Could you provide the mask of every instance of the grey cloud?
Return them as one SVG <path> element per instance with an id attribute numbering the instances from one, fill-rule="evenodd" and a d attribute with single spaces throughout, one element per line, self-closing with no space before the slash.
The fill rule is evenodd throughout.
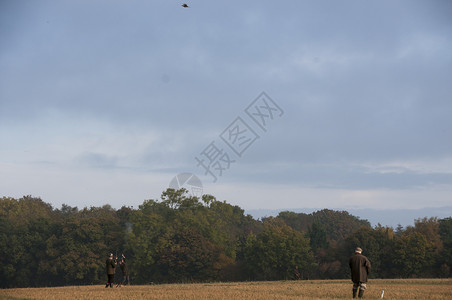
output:
<path id="1" fill-rule="evenodd" d="M 325 189 L 347 189 L 354 190 L 381 189 L 396 190 L 429 188 L 433 186 L 450 185 L 452 181 L 452 173 L 448 173 L 430 172 L 422 173 L 400 168 L 391 172 L 376 172 L 363 167 L 353 167 L 347 164 L 295 164 L 290 165 L 284 164 L 251 164 L 246 161 L 239 161 L 234 165 L 232 165 L 230 170 L 224 172 L 220 180 L 231 181 L 264 182 L 270 184 L 283 185 Z"/>
<path id="2" fill-rule="evenodd" d="M 117 164 L 119 160 L 118 157 L 108 155 L 100 153 L 86 152 L 87 153 L 80 154 L 75 160 L 77 163 L 90 168 L 116 168 L 121 167 Z"/>
<path id="3" fill-rule="evenodd" d="M 390 47 L 406 34 L 417 31 L 419 27 L 401 26 L 404 22 L 412 24 L 418 13 L 400 20 L 399 13 L 406 8 L 402 5 L 380 6 L 375 4 L 372 9 L 363 5 L 348 7 L 331 2 L 309 3 L 290 3 L 283 8 L 269 1 L 263 1 L 258 7 L 250 3 L 241 3 L 239 10 L 226 7 L 219 12 L 208 3 L 200 3 L 194 13 L 172 11 L 171 5 L 154 6 L 139 2 L 140 7 L 107 6 L 90 4 L 89 9 L 72 4 L 67 8 L 40 9 L 41 17 L 35 17 L 34 22 L 41 22 L 41 18 L 48 17 L 54 25 L 49 31 L 54 33 L 34 48 L 35 57 L 25 57 L 30 65 L 23 66 L 21 82 L 34 94 L 25 93 L 20 87 L 6 89 L 5 99 L 15 99 L 5 106 L 32 112 L 50 106 L 63 110 L 75 111 L 79 110 L 116 118 L 122 115 L 125 120 L 159 119 L 161 115 L 183 116 L 182 112 L 168 110 L 166 102 L 175 102 L 174 107 L 186 108 L 196 114 L 192 107 L 185 105 L 187 99 L 208 103 L 213 94 L 221 107 L 223 101 L 238 101 L 231 97 L 226 98 L 216 93 L 224 83 L 236 90 L 250 89 L 259 84 L 253 83 L 248 79 L 260 80 L 262 85 L 278 85 L 278 78 L 270 78 L 274 83 L 265 80 L 266 71 L 276 65 L 283 64 L 285 56 L 294 53 L 294 49 L 306 49 L 308 55 L 321 61 L 327 59 L 316 53 L 316 49 L 329 49 L 333 52 L 342 53 L 372 51 L 374 55 L 386 55 L 378 47 Z M 346 71 L 332 67 L 322 79 L 329 82 L 334 81 L 336 86 L 347 86 L 351 76 L 358 71 L 355 67 Z M 38 29 L 34 29 L 31 21 L 23 32 L 35 37 L 49 24 L 38 24 Z M 288 63 L 282 71 L 286 77 L 306 77 L 303 70 L 293 71 Z M 170 74 L 172 86 L 162 85 L 160 79 L 163 74 Z M 380 14 L 386 14 L 385 23 L 376 20 Z M 403 27 L 401 32 L 390 30 L 392 26 Z M 362 22 L 373 26 L 369 32 Z M 365 77 L 372 73 L 383 74 L 388 71 L 370 72 Z M 210 87 L 202 94 L 198 90 Z M 370 60 L 368 68 L 375 67 Z M 34 71 L 33 64 L 41 73 Z M 64 11 L 60 16 L 57 10 Z"/>
<path id="4" fill-rule="evenodd" d="M 160 149 L 152 149 L 132 159 L 142 163 L 144 169 L 174 170 L 195 165 L 194 156 L 204 149 L 263 89 L 285 109 L 285 115 L 247 152 L 234 173 L 244 177 L 251 176 L 246 169 L 270 168 L 268 172 L 257 172 L 249 179 L 270 180 L 273 176 L 287 182 L 354 188 L 426 186 L 429 182 L 448 183 L 450 174 L 416 174 L 406 170 L 396 174 L 369 173 L 365 170 L 348 167 L 349 163 L 373 161 L 379 163 L 397 159 L 422 160 L 428 157 L 447 157 L 451 155 L 452 93 L 449 82 L 452 75 L 451 4 L 447 2 L 402 1 L 348 2 L 326 1 L 290 1 L 283 3 L 265 0 L 257 2 L 230 1 L 226 4 L 200 0 L 188 11 L 169 1 L 154 3 L 143 1 L 125 4 L 118 2 L 48 2 L 8 5 L 0 18 L 0 29 L 6 39 L 0 50 L 0 124 L 10 126 L 22 122 L 32 124 L 51 110 L 62 116 L 94 119 L 141 130 L 165 130 L 169 139 L 161 142 Z M 75 160 L 80 164 L 102 168 L 123 167 L 121 158 L 87 151 Z M 272 164 L 280 162 L 284 165 L 312 165 L 308 168 L 272 169 Z M 187 131 L 186 138 L 170 132 L 182 129 Z"/>

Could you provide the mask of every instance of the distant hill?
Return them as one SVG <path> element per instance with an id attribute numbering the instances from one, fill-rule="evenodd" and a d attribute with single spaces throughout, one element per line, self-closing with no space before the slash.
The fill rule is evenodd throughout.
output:
<path id="1" fill-rule="evenodd" d="M 357 217 L 360 219 L 369 221 L 372 227 L 376 226 L 378 224 L 395 228 L 400 224 L 404 227 L 414 225 L 414 220 L 425 217 L 437 217 L 441 219 L 452 216 L 452 206 L 445 207 L 428 207 L 420 209 L 404 209 L 388 210 L 380 209 L 382 210 L 372 209 L 350 209 L 332 208 L 332 210 L 341 211 L 346 211 L 352 215 Z M 291 211 L 297 213 L 311 214 L 311 213 L 322 210 L 322 208 L 302 208 L 298 209 L 256 209 L 246 210 L 245 213 L 250 215 L 257 219 L 261 219 L 265 217 L 276 216 L 283 211 Z"/>

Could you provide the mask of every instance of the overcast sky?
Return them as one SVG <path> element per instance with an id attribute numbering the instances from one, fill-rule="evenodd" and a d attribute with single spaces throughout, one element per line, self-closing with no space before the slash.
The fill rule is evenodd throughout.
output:
<path id="1" fill-rule="evenodd" d="M 80 207 L 110 204 L 114 207 L 137 206 L 147 199 L 157 199 L 179 173 L 191 173 L 201 180 L 204 192 L 246 209 L 310 208 L 377 208 L 394 209 L 451 206 L 452 199 L 452 1 L 259 1 L 187 0 L 188 9 L 175 0 L 133 1 L 29 1 L 1 0 L 0 10 L 0 195 L 18 198 L 28 194 L 38 197 L 58 208 L 63 204 Z"/>

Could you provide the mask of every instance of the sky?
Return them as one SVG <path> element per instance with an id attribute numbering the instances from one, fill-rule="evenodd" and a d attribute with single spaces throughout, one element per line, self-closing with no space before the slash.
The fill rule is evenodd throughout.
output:
<path id="1" fill-rule="evenodd" d="M 396 209 L 452 206 L 452 1 L 291 1 L 237 1 L 187 0 L 188 9 L 175 0 L 131 1 L 102 0 L 88 1 L 24 1 L 0 0 L 0 196 L 19 198 L 25 195 L 35 196 L 57 208 L 64 204 L 81 208 L 109 204 L 113 207 L 138 206 L 148 199 L 158 199 L 174 180 L 180 185 L 188 178 L 195 179 L 202 192 L 245 209 L 291 209 L 310 208 L 371 209 Z"/>

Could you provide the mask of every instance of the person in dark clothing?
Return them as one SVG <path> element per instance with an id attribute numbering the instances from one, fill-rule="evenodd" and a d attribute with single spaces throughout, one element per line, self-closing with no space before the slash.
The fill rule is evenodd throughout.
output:
<path id="1" fill-rule="evenodd" d="M 109 285 L 112 289 L 113 286 L 112 285 L 114 282 L 114 277 L 116 269 L 116 262 L 113 258 L 113 254 L 110 254 L 107 260 L 106 261 L 106 269 L 108 280 L 106 284 L 106 289 Z"/>
<path id="2" fill-rule="evenodd" d="M 126 259 L 124 254 L 122 254 L 122 256 L 120 264 L 119 264 L 123 275 L 123 279 L 122 282 L 118 283 L 117 287 L 122 285 L 126 285 L 126 284 L 130 285 L 129 272 L 126 263 Z"/>
<path id="3" fill-rule="evenodd" d="M 294 280 L 300 280 L 300 273 L 298 267 L 299 266 L 295 266 L 294 273 Z"/>
<path id="4" fill-rule="evenodd" d="M 358 298 L 363 298 L 364 292 L 367 287 L 368 274 L 370 273 L 371 268 L 371 264 L 367 257 L 361 254 L 363 250 L 359 247 L 355 249 L 355 254 L 351 257 L 349 261 L 349 265 L 351 270 L 351 276 L 353 283 L 353 298 L 357 298 L 356 297 L 358 291 Z"/>

